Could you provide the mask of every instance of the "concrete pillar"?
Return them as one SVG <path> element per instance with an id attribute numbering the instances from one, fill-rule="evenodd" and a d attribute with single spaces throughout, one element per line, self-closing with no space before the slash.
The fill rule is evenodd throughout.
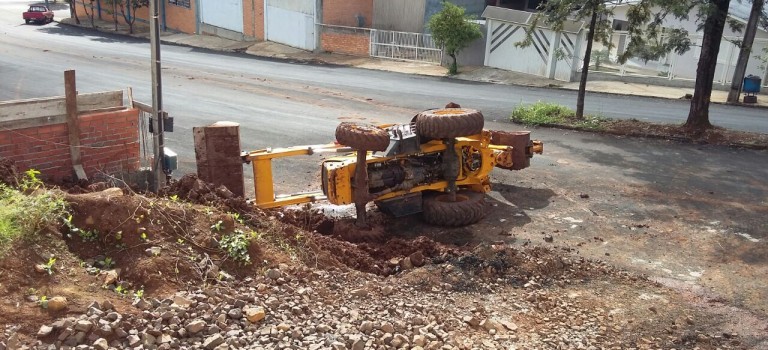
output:
<path id="1" fill-rule="evenodd" d="M 574 45 L 572 61 L 571 66 L 571 82 L 575 81 L 577 76 L 578 71 L 581 67 L 582 45 L 586 39 L 585 35 L 586 31 L 582 28 L 575 36 L 575 41 Z"/>
<path id="2" fill-rule="evenodd" d="M 239 124 L 232 122 L 217 122 L 209 126 L 193 128 L 193 132 L 198 176 L 201 180 L 217 185 L 224 185 L 233 193 L 238 196 L 244 197 L 244 180 L 243 163 L 241 157 L 239 130 Z"/>
<path id="3" fill-rule="evenodd" d="M 548 59 L 547 66 L 547 77 L 550 79 L 555 79 L 558 61 L 557 52 L 559 49 L 561 38 L 561 32 L 554 32 L 553 30 L 551 37 Z"/>

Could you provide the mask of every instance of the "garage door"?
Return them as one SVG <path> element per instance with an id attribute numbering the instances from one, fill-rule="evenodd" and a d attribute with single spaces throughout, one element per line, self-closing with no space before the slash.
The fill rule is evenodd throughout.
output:
<path id="1" fill-rule="evenodd" d="M 234 31 L 238 33 L 243 33 L 243 7 L 242 0 L 200 0 L 200 12 L 201 22 L 209 25 Z"/>
<path id="2" fill-rule="evenodd" d="M 315 0 L 268 0 L 265 16 L 266 28 L 266 36 L 267 40 L 306 50 L 314 50 L 316 41 L 315 36 Z"/>

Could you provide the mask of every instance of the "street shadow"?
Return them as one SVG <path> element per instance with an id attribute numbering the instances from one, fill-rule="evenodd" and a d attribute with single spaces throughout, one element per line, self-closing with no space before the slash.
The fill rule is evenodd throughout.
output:
<path id="1" fill-rule="evenodd" d="M 544 189 L 528 188 L 511 185 L 504 183 L 492 183 L 491 187 L 493 191 L 500 193 L 503 198 L 507 201 L 524 210 L 531 209 L 541 209 L 547 207 L 551 202 L 551 198 L 555 196 L 555 192 L 550 189 Z"/>
<path id="2" fill-rule="evenodd" d="M 146 40 L 139 38 L 135 38 L 127 35 L 107 33 L 88 28 L 84 28 L 55 23 L 41 28 L 39 30 L 48 34 L 68 36 L 86 37 L 95 42 L 110 43 L 139 43 L 146 42 Z"/>
<path id="3" fill-rule="evenodd" d="M 413 239 L 419 236 L 424 236 L 443 244 L 455 246 L 471 246 L 481 242 L 514 241 L 513 230 L 525 226 L 533 221 L 531 217 L 526 214 L 525 210 L 540 209 L 546 207 L 555 193 L 548 189 L 530 189 L 497 183 L 493 185 L 494 191 L 499 194 L 487 194 L 485 198 L 486 206 L 486 215 L 477 223 L 462 227 L 442 227 L 428 224 L 421 219 L 421 214 L 416 214 L 405 217 L 388 220 L 385 229 L 389 235 L 408 239 Z"/>
<path id="4" fill-rule="evenodd" d="M 711 221 L 720 221 L 723 226 L 738 227 L 741 231 L 759 239 L 767 239 L 768 207 L 765 200 L 768 196 L 768 163 L 768 152 L 732 148 L 721 146 L 686 144 L 673 141 L 616 137 L 585 133 L 581 144 L 568 144 L 556 141 L 552 143 L 584 158 L 586 163 L 602 165 L 612 169 L 618 169 L 619 174 L 636 180 L 624 195 L 633 201 L 646 204 L 650 211 L 647 215 L 663 221 L 683 221 L 699 226 Z"/>

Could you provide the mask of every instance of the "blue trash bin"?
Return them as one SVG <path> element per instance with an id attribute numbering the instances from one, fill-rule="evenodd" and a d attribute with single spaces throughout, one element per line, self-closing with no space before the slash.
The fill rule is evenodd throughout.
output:
<path id="1" fill-rule="evenodd" d="M 749 76 L 744 77 L 743 86 L 743 92 L 745 93 L 752 94 L 759 93 L 761 88 L 761 78 L 757 76 L 751 75 L 747 75 Z"/>

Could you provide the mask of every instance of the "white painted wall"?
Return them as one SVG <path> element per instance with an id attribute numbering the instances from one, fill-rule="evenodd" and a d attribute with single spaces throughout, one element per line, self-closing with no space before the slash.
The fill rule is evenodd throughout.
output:
<path id="1" fill-rule="evenodd" d="M 538 29 L 533 37 L 533 44 L 524 48 L 517 47 L 515 44 L 525 39 L 525 27 L 521 25 L 487 18 L 488 29 L 486 37 L 486 44 L 485 65 L 492 67 L 566 81 L 570 81 L 575 67 L 580 62 L 579 57 L 584 56 L 578 41 L 580 35 L 572 33 L 564 33 L 559 36 L 559 41 L 557 45 L 554 41 L 558 38 L 553 31 L 544 28 Z M 564 51 L 568 57 L 556 61 L 553 53 L 558 47 Z"/>
<path id="2" fill-rule="evenodd" d="M 690 50 L 681 55 L 671 53 L 667 59 L 660 62 L 652 62 L 646 63 L 636 59 L 632 59 L 627 63 L 631 66 L 653 69 L 663 63 L 670 64 L 671 71 L 675 78 L 695 79 L 697 66 L 701 49 L 701 42 L 702 32 L 697 32 L 696 14 L 695 9 L 691 12 L 689 20 L 681 20 L 674 18 L 670 18 L 664 23 L 665 27 L 686 29 L 690 33 L 693 44 Z M 729 81 L 732 77 L 739 51 L 737 47 L 727 40 L 723 40 L 721 43 L 715 77 L 715 81 Z M 758 30 L 756 36 L 752 55 L 746 71 L 746 75 L 753 74 L 763 77 L 766 72 L 758 67 L 763 63 L 753 57 L 761 52 L 764 47 L 768 46 L 768 33 L 763 30 Z M 743 39 L 743 33 L 734 32 L 727 24 L 724 33 L 724 38 L 732 40 L 739 40 Z M 621 6 L 614 9 L 614 18 L 620 20 L 626 20 L 628 6 Z M 613 49 L 612 58 L 618 54 L 617 49 Z M 614 36 L 614 45 L 618 44 L 618 36 Z"/>
<path id="3" fill-rule="evenodd" d="M 489 19 L 489 34 L 487 38 L 486 53 L 487 66 L 513 71 L 542 76 L 547 76 L 547 60 L 548 54 L 532 45 L 526 48 L 518 48 L 513 44 L 525 40 L 525 34 L 524 29 L 521 25 L 502 22 L 500 21 Z M 496 34 L 492 33 L 496 30 Z"/>
<path id="4" fill-rule="evenodd" d="M 315 50 L 316 37 L 314 15 L 305 13 L 306 11 L 299 11 L 289 10 L 279 7 L 267 6 L 266 15 L 266 32 L 267 40 L 306 50 Z"/>
<path id="5" fill-rule="evenodd" d="M 309 15 L 314 16 L 315 10 L 315 0 L 266 0 L 266 5 L 274 8 L 278 8 L 290 11 L 303 13 Z"/>
<path id="6" fill-rule="evenodd" d="M 201 22 L 214 26 L 234 31 L 239 33 L 243 33 L 243 7 L 242 0 L 200 0 L 200 12 Z"/>

